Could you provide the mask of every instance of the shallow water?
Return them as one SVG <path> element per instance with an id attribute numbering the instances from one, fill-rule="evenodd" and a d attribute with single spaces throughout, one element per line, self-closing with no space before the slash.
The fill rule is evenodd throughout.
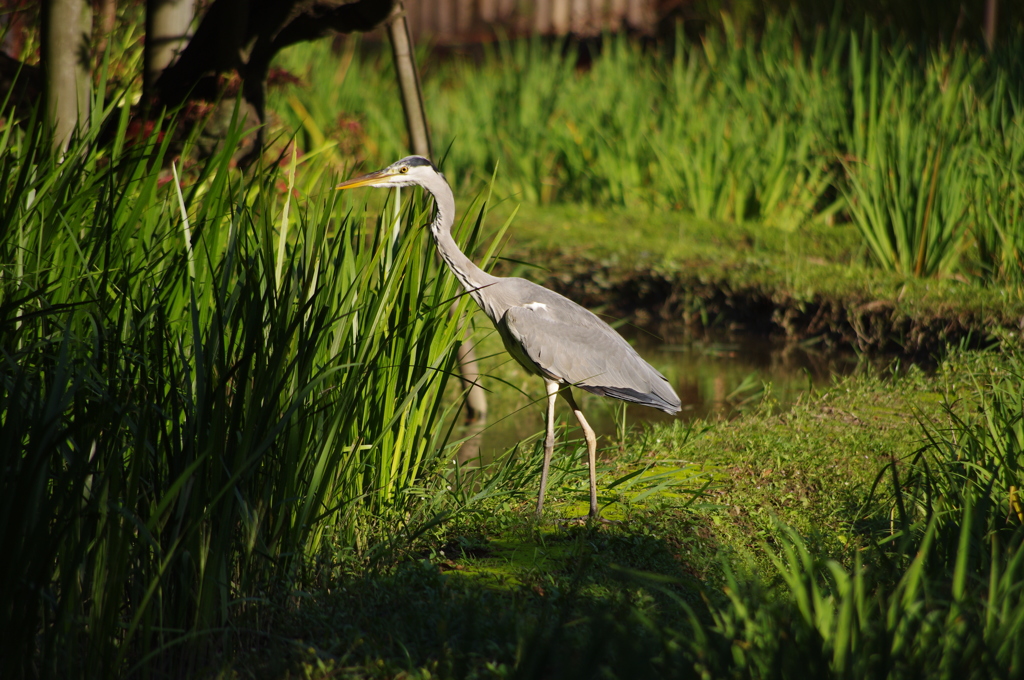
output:
<path id="1" fill-rule="evenodd" d="M 621 428 L 624 407 L 626 428 L 637 428 L 646 423 L 715 418 L 728 418 L 759 405 L 768 396 L 779 409 L 786 409 L 802 395 L 829 383 L 834 377 L 851 373 L 859 364 L 856 354 L 821 351 L 812 346 L 788 344 L 749 334 L 724 334 L 693 336 L 682 332 L 664 334 L 660 337 L 634 328 L 620 330 L 644 358 L 669 378 L 682 402 L 682 411 L 674 417 L 658 410 L 574 391 L 581 408 L 599 436 L 599 447 L 615 441 Z M 476 445 L 485 462 L 492 459 L 524 439 L 543 432 L 543 402 L 525 400 L 511 412 L 491 412 L 489 422 L 476 441 L 464 446 L 458 458 L 465 460 L 476 457 Z M 570 436 L 579 437 L 578 425 L 563 401 L 559 400 L 556 418 L 570 426 Z M 532 399 L 542 399 L 543 382 L 534 377 Z M 468 436 L 464 430 L 456 436 Z"/>

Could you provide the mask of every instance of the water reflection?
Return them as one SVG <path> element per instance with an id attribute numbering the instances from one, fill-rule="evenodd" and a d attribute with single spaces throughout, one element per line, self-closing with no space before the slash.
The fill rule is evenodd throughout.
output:
<path id="1" fill-rule="evenodd" d="M 760 404 L 769 389 L 771 399 L 781 409 L 787 408 L 803 394 L 832 380 L 833 376 L 849 374 L 858 366 L 857 354 L 822 350 L 812 346 L 774 341 L 763 336 L 732 334 L 705 334 L 694 336 L 681 331 L 662 331 L 660 337 L 635 328 L 619 329 L 642 355 L 671 381 L 682 402 L 682 412 L 674 417 L 654 409 L 589 395 L 577 390 L 577 399 L 605 447 L 616 434 L 617 428 L 639 426 L 643 423 L 728 417 Z M 460 462 L 480 457 L 485 461 L 543 430 L 543 409 L 542 400 L 543 384 L 537 377 L 524 384 L 530 395 L 508 411 L 491 409 L 489 425 L 475 423 L 472 430 L 462 429 L 459 438 L 479 433 L 465 444 L 459 454 Z M 574 426 L 576 422 L 560 400 L 557 418 Z M 485 374 L 483 379 L 486 386 L 489 379 Z"/>

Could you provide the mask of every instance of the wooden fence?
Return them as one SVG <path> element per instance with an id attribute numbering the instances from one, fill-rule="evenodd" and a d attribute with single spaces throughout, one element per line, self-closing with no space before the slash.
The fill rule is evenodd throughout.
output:
<path id="1" fill-rule="evenodd" d="M 643 34 L 653 34 L 657 18 L 657 0 L 404 0 L 411 31 L 417 43 L 426 40 L 436 44 L 469 43 L 492 39 L 501 34 L 509 36 L 531 34 L 560 36 L 569 34 L 584 37 L 625 30 Z"/>

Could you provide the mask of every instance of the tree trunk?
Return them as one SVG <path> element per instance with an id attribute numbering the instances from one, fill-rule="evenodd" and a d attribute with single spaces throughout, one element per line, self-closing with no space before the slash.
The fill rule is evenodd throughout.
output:
<path id="1" fill-rule="evenodd" d="M 88 127 L 91 97 L 91 71 L 89 62 L 92 22 L 91 8 L 85 0 L 46 0 L 42 7 L 42 45 L 41 56 L 46 120 L 52 132 L 52 147 L 59 152 L 65 151 L 74 133 Z"/>
<path id="2" fill-rule="evenodd" d="M 144 83 L 147 99 L 152 98 L 156 82 L 165 69 L 173 63 L 191 39 L 190 30 L 195 5 L 194 0 L 147 0 L 146 13 L 146 30 L 144 76 Z"/>

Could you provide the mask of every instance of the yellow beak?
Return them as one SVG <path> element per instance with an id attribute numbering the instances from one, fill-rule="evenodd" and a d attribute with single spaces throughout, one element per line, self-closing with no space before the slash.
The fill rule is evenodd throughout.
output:
<path id="1" fill-rule="evenodd" d="M 381 170 L 351 179 L 336 185 L 335 189 L 340 190 L 361 187 L 378 183 L 392 175 L 385 171 Z"/>

